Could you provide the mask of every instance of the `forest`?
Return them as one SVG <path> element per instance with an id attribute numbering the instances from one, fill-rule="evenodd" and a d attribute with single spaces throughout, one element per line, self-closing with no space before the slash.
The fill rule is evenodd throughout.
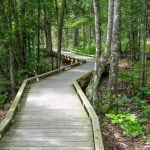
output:
<path id="1" fill-rule="evenodd" d="M 93 74 L 88 84 L 84 90 L 89 100 L 93 106 L 99 117 L 102 130 L 103 137 L 108 145 L 108 149 L 113 148 L 115 144 L 121 146 L 121 150 L 123 144 L 117 141 L 121 138 L 126 141 L 126 144 L 140 146 L 146 148 L 150 147 L 150 0 L 60 0 L 23 0 L 0 0 L 0 121 L 4 118 L 23 80 L 27 78 L 59 68 L 64 65 L 61 60 L 61 50 L 68 50 L 80 54 L 93 55 L 95 59 L 95 66 L 92 68 Z M 119 134 L 119 138 L 115 137 L 114 131 Z M 53 50 L 57 50 L 57 55 L 54 55 Z M 107 137 L 111 134 L 111 138 Z"/>

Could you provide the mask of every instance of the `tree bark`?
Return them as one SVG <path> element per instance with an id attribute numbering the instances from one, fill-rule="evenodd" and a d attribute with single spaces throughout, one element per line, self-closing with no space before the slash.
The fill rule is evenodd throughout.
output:
<path id="1" fill-rule="evenodd" d="M 12 8 L 13 8 L 11 4 L 12 3 L 7 4 L 9 5 L 9 63 L 10 69 L 9 67 L 10 71 L 10 79 L 11 89 L 11 93 L 12 97 L 15 97 L 16 92 L 15 89 L 15 82 L 14 67 L 14 57 L 12 49 L 13 49 L 13 39 L 14 41 L 13 36 L 12 21 Z"/>
<path id="2" fill-rule="evenodd" d="M 63 27 L 64 16 L 66 4 L 66 0 L 62 0 L 62 2 L 60 16 L 58 30 L 58 45 L 57 58 L 58 56 L 57 61 L 57 68 L 60 68 L 61 62 L 61 49 L 62 41 Z"/>
<path id="3" fill-rule="evenodd" d="M 117 82 L 118 66 L 119 57 L 120 41 L 120 0 L 114 0 L 114 14 L 113 29 L 112 38 L 113 38 L 112 43 L 112 47 L 111 58 L 110 63 L 109 80 L 109 91 L 114 94 L 116 93 L 117 87 Z"/>
<path id="4" fill-rule="evenodd" d="M 10 56 L 10 62 L 9 60 L 10 64 L 10 77 L 11 89 L 11 93 L 12 97 L 15 97 L 16 92 L 15 87 L 15 83 L 14 70 L 14 58 L 12 50 L 12 46 L 10 45 L 9 49 L 10 47 L 9 53 L 10 51 L 9 55 L 10 54 L 9 58 Z"/>
<path id="5" fill-rule="evenodd" d="M 79 33 L 79 27 L 77 27 L 79 26 L 75 27 L 74 32 L 74 40 L 73 38 L 74 42 L 73 40 L 74 48 L 76 48 L 78 47 L 78 43 Z M 79 17 L 78 11 L 77 13 L 76 11 L 75 19 L 78 19 Z"/>
<path id="6" fill-rule="evenodd" d="M 51 16 L 47 14 L 47 10 L 45 7 L 44 12 L 44 17 L 45 15 L 44 20 L 44 26 L 46 41 L 46 46 L 47 52 L 48 54 L 52 54 L 52 34 L 51 29 L 52 31 L 51 27 L 52 29 L 51 22 Z"/>
<path id="7" fill-rule="evenodd" d="M 100 57 L 101 49 L 101 37 L 100 24 L 101 26 L 100 17 L 100 1 L 98 0 L 93 0 L 94 11 L 95 15 L 95 27 L 96 41 L 96 53 L 95 60 L 96 58 L 94 71 L 96 72 L 98 69 L 97 70 L 98 67 L 98 63 L 99 65 L 98 61 Z"/>
<path id="8" fill-rule="evenodd" d="M 40 58 L 40 18 L 41 14 L 40 16 L 41 7 L 40 4 L 41 6 L 40 0 L 38 0 L 38 17 L 37 15 L 38 19 L 37 17 L 38 21 L 37 32 L 37 64 L 36 73 L 39 74 L 40 72 L 39 73 L 40 68 L 39 70 Z"/>
<path id="9" fill-rule="evenodd" d="M 99 60 L 101 52 L 101 32 L 100 28 L 101 24 L 100 17 L 100 1 L 98 0 L 93 0 L 94 11 L 95 15 L 95 27 L 96 43 L 96 51 L 95 60 L 94 75 L 94 81 L 93 88 L 93 92 L 90 99 L 94 98 L 93 99 L 93 103 L 97 98 L 97 90 L 96 86 L 98 83 L 98 78 L 99 78 L 98 74 Z"/>
<path id="10" fill-rule="evenodd" d="M 144 86 L 145 82 L 145 63 L 146 65 L 145 61 L 146 57 L 145 56 L 146 50 L 146 46 L 147 32 L 147 21 L 148 23 L 147 18 L 147 10 L 148 0 L 144 0 L 144 23 L 143 38 L 143 44 L 142 57 L 142 61 L 141 76 L 141 87 Z"/>
<path id="11" fill-rule="evenodd" d="M 100 58 L 101 59 L 97 58 L 98 60 L 98 67 L 95 73 L 94 77 L 94 81 L 91 87 L 90 86 L 87 90 L 88 95 L 87 93 L 88 97 L 89 95 L 89 100 L 93 102 L 94 104 L 97 99 L 97 96 L 93 96 L 97 94 L 97 90 L 99 86 L 99 81 L 100 83 L 101 76 L 105 69 L 106 64 L 107 66 L 108 59 L 110 55 L 111 44 L 112 38 L 112 34 L 113 22 L 114 6 L 114 0 L 109 0 L 108 11 L 108 20 L 107 31 L 106 46 L 105 50 L 102 54 Z"/>

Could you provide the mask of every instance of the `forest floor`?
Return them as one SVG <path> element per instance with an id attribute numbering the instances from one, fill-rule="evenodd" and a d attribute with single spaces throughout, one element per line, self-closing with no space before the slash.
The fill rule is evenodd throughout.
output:
<path id="1" fill-rule="evenodd" d="M 6 115 L 8 110 L 9 110 L 11 104 L 9 103 L 4 104 L 3 106 L 0 106 L 0 123 L 3 118 L 4 120 L 5 115 Z"/>
<path id="2" fill-rule="evenodd" d="M 100 118 L 100 123 L 102 128 L 102 132 L 106 147 L 104 148 L 107 150 L 142 150 L 150 150 L 150 144 L 144 140 L 139 136 L 136 135 L 131 137 L 125 136 L 123 133 L 123 131 L 120 126 L 116 124 L 112 124 L 110 120 L 104 115 L 100 115 L 99 120 Z M 103 79 L 101 88 L 99 89 L 99 93 L 105 93 L 106 89 L 107 89 L 108 79 L 109 78 L 104 78 L 106 79 Z M 123 107 L 127 107 L 124 109 L 132 109 L 132 113 L 139 115 L 140 111 L 139 109 L 134 106 L 130 104 L 126 105 L 126 106 L 124 105 Z M 124 88 L 122 91 L 118 92 L 121 96 L 121 94 L 129 95 L 127 88 L 127 87 L 128 86 L 124 86 Z M 122 84 L 118 83 L 118 87 L 121 85 L 122 88 Z M 127 83 L 125 84 L 127 85 Z"/>
<path id="3" fill-rule="evenodd" d="M 111 112 L 111 110 L 113 114 L 115 110 L 113 105 L 117 105 L 113 101 L 109 102 L 103 101 L 102 104 L 102 106 L 96 107 L 98 109 L 96 110 L 99 115 L 99 118 L 101 126 L 104 141 L 105 149 L 108 150 L 150 150 L 150 143 L 149 143 L 140 136 L 136 134 L 131 136 L 126 136 L 128 135 L 123 134 L 123 130 L 121 128 L 118 124 L 112 124 L 111 120 L 106 117 L 106 114 Z M 117 84 L 117 90 L 118 88 L 117 94 L 120 98 L 125 96 L 130 98 L 134 96 L 136 88 L 140 88 L 138 86 L 133 88 L 133 84 L 130 83 L 130 82 L 119 80 L 119 82 Z M 136 115 L 137 116 L 141 116 L 142 113 L 140 108 L 135 105 L 140 103 L 141 104 L 142 103 L 137 100 L 136 99 L 136 104 L 134 103 L 127 102 L 124 104 L 123 104 L 120 106 L 118 106 L 122 108 L 116 108 L 125 112 L 128 112 Z M 105 94 L 105 100 L 109 97 L 106 97 L 107 92 L 108 88 L 107 86 L 108 84 L 108 75 L 101 80 L 101 85 L 99 89 L 99 98 L 101 101 L 104 97 Z M 145 95 L 142 99 L 144 101 L 149 105 L 150 101 L 150 97 L 149 95 Z M 106 111 L 106 107 L 108 110 L 108 106 L 107 103 L 111 103 L 111 109 L 109 106 L 109 112 Z M 127 71 L 127 66 L 124 68 L 123 66 L 123 71 Z M 122 70 L 122 65 L 121 68 Z"/>

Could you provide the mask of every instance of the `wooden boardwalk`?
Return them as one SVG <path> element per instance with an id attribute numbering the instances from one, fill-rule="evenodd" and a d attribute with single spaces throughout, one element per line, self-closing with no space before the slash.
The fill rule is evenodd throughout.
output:
<path id="1" fill-rule="evenodd" d="M 81 104 L 81 103 L 72 86 L 73 80 L 74 80 L 90 71 L 93 67 L 93 62 L 92 58 L 87 58 L 87 63 L 70 70 L 63 72 L 59 74 L 48 77 L 41 81 L 33 84 L 26 90 L 21 101 L 20 108 L 15 117 L 15 121 L 9 130 L 4 137 L 0 142 L 0 150 L 94 150 L 94 146 L 91 122 Z"/>

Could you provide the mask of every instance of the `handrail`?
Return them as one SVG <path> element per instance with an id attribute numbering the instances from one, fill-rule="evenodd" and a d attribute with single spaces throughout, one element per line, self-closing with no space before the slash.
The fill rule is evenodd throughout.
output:
<path id="1" fill-rule="evenodd" d="M 68 70 L 68 68 L 70 69 L 75 66 L 85 63 L 86 62 L 75 58 L 72 59 L 74 61 L 75 59 L 75 64 L 74 62 L 70 65 L 65 66 L 60 68 L 53 71 L 48 72 L 35 76 L 37 77 L 32 77 L 24 80 L 17 93 L 16 96 L 13 101 L 5 117 L 0 123 L 0 139 L 2 139 L 2 138 L 7 131 L 9 127 L 14 121 L 14 117 L 19 107 L 19 103 L 23 94 L 24 91 L 28 83 L 35 80 L 35 81 L 40 78 L 44 78 L 51 75 L 67 70 Z M 71 59 L 69 60 L 71 61 Z"/>
<path id="2" fill-rule="evenodd" d="M 83 77 L 88 75 L 84 75 L 84 76 L 78 79 L 73 82 L 73 85 L 80 99 L 82 104 L 88 115 L 91 120 L 92 125 L 93 129 L 93 134 L 94 142 L 95 150 L 104 150 L 103 142 L 101 133 L 99 121 L 97 115 L 94 110 L 89 101 L 85 95 L 78 82 L 80 80 L 83 78 L 85 78 Z M 91 73 L 90 71 L 89 75 Z"/>

